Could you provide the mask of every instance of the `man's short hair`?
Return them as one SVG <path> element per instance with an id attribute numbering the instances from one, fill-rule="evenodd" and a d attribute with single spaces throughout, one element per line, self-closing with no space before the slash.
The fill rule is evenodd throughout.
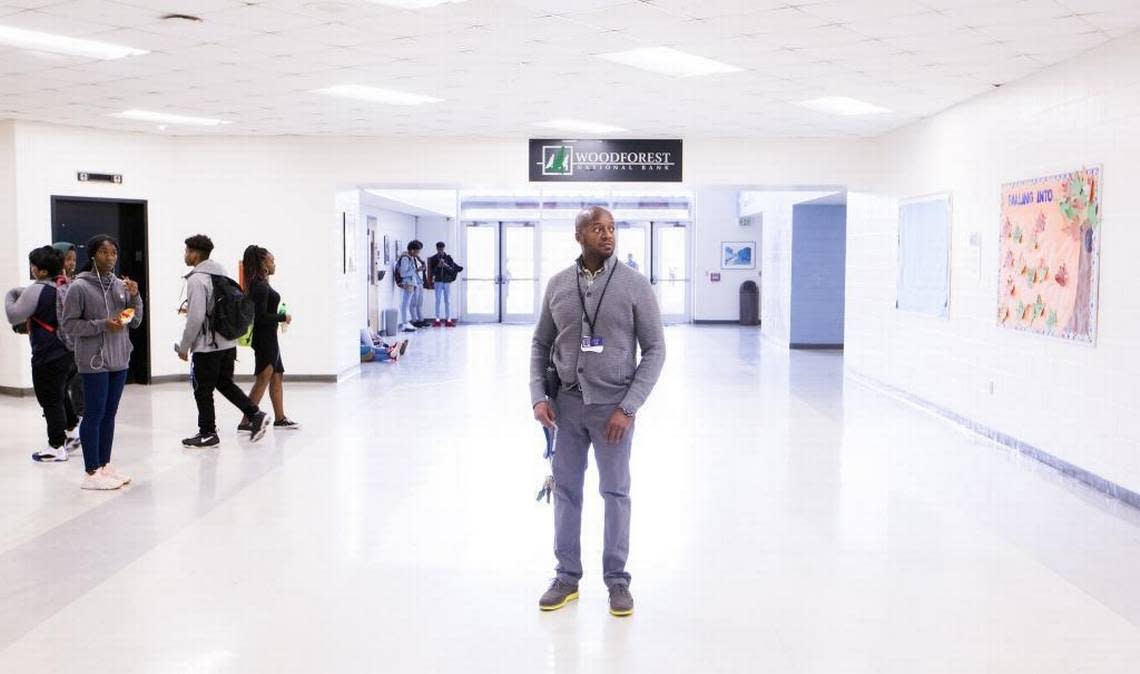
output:
<path id="1" fill-rule="evenodd" d="M 603 213 L 613 219 L 612 213 L 606 208 L 599 206 L 593 206 L 582 209 L 577 215 L 575 221 L 575 231 L 579 232 L 594 221 L 598 217 Z"/>
<path id="2" fill-rule="evenodd" d="M 184 242 L 187 248 L 197 251 L 201 254 L 203 258 L 208 259 L 214 248 L 212 240 L 206 235 L 198 234 L 187 238 Z"/>
<path id="3" fill-rule="evenodd" d="M 408 243 L 407 248 L 410 251 L 415 250 L 419 250 L 423 248 L 423 245 L 421 241 L 414 239 Z"/>
<path id="4" fill-rule="evenodd" d="M 446 247 L 446 246 L 445 242 L 441 241 L 440 241 L 435 244 L 437 249 L 441 249 Z"/>
<path id="5" fill-rule="evenodd" d="M 45 271 L 51 276 L 57 276 L 62 273 L 63 261 L 63 257 L 56 249 L 51 246 L 43 246 L 32 250 L 29 255 L 29 263 L 40 270 Z"/>

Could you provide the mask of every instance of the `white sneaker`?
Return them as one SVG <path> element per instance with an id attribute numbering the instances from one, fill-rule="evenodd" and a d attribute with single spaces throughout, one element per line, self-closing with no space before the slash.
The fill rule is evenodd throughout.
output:
<path id="1" fill-rule="evenodd" d="M 120 481 L 122 485 L 131 484 L 132 478 L 116 470 L 109 464 L 100 469 L 102 473 Z"/>
<path id="2" fill-rule="evenodd" d="M 123 483 L 117 479 L 110 476 L 98 469 L 94 474 L 86 475 L 81 484 L 81 489 L 88 490 L 115 490 L 120 488 Z"/>
<path id="3" fill-rule="evenodd" d="M 80 440 L 78 436 L 73 437 L 69 435 L 65 441 L 64 448 L 69 452 L 75 452 L 80 451 L 82 446 Z"/>
<path id="4" fill-rule="evenodd" d="M 409 322 L 405 322 L 401 327 L 403 332 L 416 332 L 417 328 Z"/>
<path id="5" fill-rule="evenodd" d="M 43 451 L 32 453 L 33 460 L 39 462 L 65 462 L 69 460 L 68 449 L 66 445 L 58 448 L 51 448 L 50 446 Z"/>

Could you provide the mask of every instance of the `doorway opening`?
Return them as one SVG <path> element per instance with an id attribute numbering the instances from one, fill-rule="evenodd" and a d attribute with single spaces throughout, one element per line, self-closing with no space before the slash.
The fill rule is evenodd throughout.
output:
<path id="1" fill-rule="evenodd" d="M 553 275 L 573 264 L 581 251 L 574 235 L 574 218 L 581 209 L 599 205 L 612 211 L 617 226 L 617 259 L 646 276 L 654 287 L 665 323 L 686 323 L 691 317 L 691 294 L 692 200 L 688 192 L 665 192 L 586 190 L 578 192 L 554 190 L 516 193 L 461 192 L 460 197 L 462 240 L 467 269 L 462 280 L 463 320 L 473 322 L 534 323 L 546 284 Z"/>
<path id="2" fill-rule="evenodd" d="M 147 248 L 147 202 L 142 200 L 124 200 L 61 196 L 52 196 L 51 218 L 53 242 L 67 241 L 77 246 L 77 266 L 81 270 L 88 262 L 87 241 L 95 235 L 106 234 L 116 239 L 120 245 L 117 274 L 137 281 L 144 304 L 143 321 L 137 329 L 130 331 L 130 337 L 133 347 L 127 378 L 128 383 L 147 384 L 151 383 L 151 373 L 149 328 L 151 309 L 149 294 L 149 274 Z"/>

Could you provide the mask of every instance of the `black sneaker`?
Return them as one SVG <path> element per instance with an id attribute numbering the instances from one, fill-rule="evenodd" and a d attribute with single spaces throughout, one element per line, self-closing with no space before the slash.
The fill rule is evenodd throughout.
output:
<path id="1" fill-rule="evenodd" d="M 300 430 L 301 426 L 300 424 L 287 418 L 283 418 L 274 421 L 273 426 L 274 430 Z"/>
<path id="2" fill-rule="evenodd" d="M 266 413 L 260 411 L 250 419 L 251 429 L 251 441 L 256 442 L 263 438 L 270 424 L 270 421 Z"/>
<path id="3" fill-rule="evenodd" d="M 212 447 L 216 446 L 220 443 L 220 439 L 216 433 L 200 433 L 190 438 L 182 439 L 182 446 L 190 448 L 199 448 Z"/>
<path id="4" fill-rule="evenodd" d="M 237 432 L 252 432 L 253 427 L 250 421 L 246 417 L 237 427 Z"/>

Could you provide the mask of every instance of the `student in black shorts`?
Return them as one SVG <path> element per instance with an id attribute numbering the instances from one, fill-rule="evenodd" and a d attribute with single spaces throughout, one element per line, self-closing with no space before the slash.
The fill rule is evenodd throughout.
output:
<path id="1" fill-rule="evenodd" d="M 278 340 L 278 326 L 282 323 L 289 325 L 293 317 L 280 310 L 280 295 L 268 284 L 268 277 L 275 273 L 275 258 L 266 248 L 250 244 L 245 250 L 243 257 L 244 286 L 255 307 L 255 314 L 251 339 L 255 363 L 254 373 L 256 380 L 248 395 L 255 404 L 259 404 L 264 393 L 268 390 L 275 417 L 273 428 L 283 430 L 298 430 L 301 426 L 285 416 L 283 401 L 283 380 L 284 370 Z M 246 430 L 250 420 L 244 418 L 237 429 Z"/>

